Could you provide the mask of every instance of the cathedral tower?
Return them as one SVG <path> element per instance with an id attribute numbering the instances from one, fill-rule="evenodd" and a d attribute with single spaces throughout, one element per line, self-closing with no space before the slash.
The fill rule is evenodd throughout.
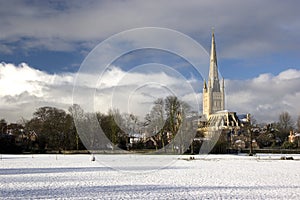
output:
<path id="1" fill-rule="evenodd" d="M 204 81 L 203 92 L 203 113 L 207 118 L 208 119 L 210 114 L 212 114 L 225 109 L 225 99 L 224 84 L 224 80 L 223 78 L 221 84 L 220 82 L 218 72 L 217 58 L 216 53 L 216 48 L 214 32 L 212 32 L 212 40 L 211 45 L 210 60 L 209 73 L 208 82 Z"/>

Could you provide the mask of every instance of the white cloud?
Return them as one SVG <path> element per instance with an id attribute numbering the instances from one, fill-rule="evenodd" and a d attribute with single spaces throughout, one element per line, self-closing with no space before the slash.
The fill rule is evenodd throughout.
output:
<path id="1" fill-rule="evenodd" d="M 35 109 L 41 106 L 56 106 L 63 109 L 67 109 L 72 104 L 74 100 L 88 111 L 98 111 L 105 112 L 111 107 L 116 107 L 122 112 L 132 112 L 143 117 L 150 109 L 154 100 L 171 95 L 177 95 L 179 98 L 184 96 L 184 100 L 189 100 L 189 96 L 194 97 L 189 93 L 193 92 L 188 82 L 179 75 L 163 72 L 143 73 L 143 70 L 126 72 L 117 67 L 113 66 L 103 74 L 100 84 L 94 83 L 93 80 L 98 80 L 99 74 L 77 74 L 73 73 L 63 74 L 50 74 L 33 68 L 24 63 L 17 66 L 11 64 L 1 63 L 0 68 L 0 88 L 1 86 L 0 103 L 1 117 L 5 118 L 10 121 L 15 121 L 21 117 L 30 118 Z M 73 99 L 73 85 L 76 79 L 76 94 L 74 94 L 75 99 Z M 195 97 L 188 102 L 195 103 Z"/>
<path id="2" fill-rule="evenodd" d="M 0 105 L 1 117 L 5 118 L 8 120 L 13 121 L 17 120 L 21 117 L 29 118 L 36 108 L 47 105 L 58 106 L 66 109 L 66 105 L 70 105 L 73 80 L 74 78 L 74 74 L 62 74 L 58 75 L 54 74 L 50 74 L 33 68 L 24 63 L 17 66 L 12 64 L 0 63 L 0 88 L 1 92 L 0 97 L 1 107 Z"/>
<path id="3" fill-rule="evenodd" d="M 278 79 L 280 81 L 295 79 L 296 79 L 300 78 L 300 71 L 295 69 L 289 69 L 287 70 L 282 72 L 275 78 Z"/>
<path id="4" fill-rule="evenodd" d="M 299 89 L 300 81 L 300 70 L 293 69 L 289 69 L 282 72 L 275 76 L 271 74 L 262 74 L 257 77 L 253 79 L 244 81 L 240 80 L 226 80 L 227 98 L 226 97 L 227 103 L 226 101 L 227 106 L 230 110 L 234 110 L 240 113 L 252 113 L 257 120 L 266 122 L 277 121 L 280 113 L 284 111 L 288 111 L 296 120 L 296 116 L 300 114 L 300 87 Z"/>
<path id="5" fill-rule="evenodd" d="M 86 82 L 77 82 L 78 91 L 80 98 L 78 99 L 83 107 L 88 107 L 91 103 L 97 111 L 106 112 L 110 106 L 118 107 L 123 112 L 132 112 L 141 116 L 150 110 L 153 101 L 158 98 L 174 94 L 178 95 L 183 100 L 196 107 L 195 99 L 198 99 L 199 106 L 202 110 L 201 93 L 195 94 L 190 87 L 190 83 L 195 84 L 195 79 L 186 80 L 178 75 L 163 72 L 143 73 L 143 71 L 136 71 L 126 72 L 117 67 L 113 66 L 103 76 L 101 80 L 103 84 L 99 85 L 90 81 L 94 79 L 95 74 L 81 74 Z M 55 106 L 60 108 L 67 109 L 73 102 L 72 95 L 73 87 L 73 83 L 77 74 L 73 73 L 63 74 L 50 74 L 33 68 L 24 63 L 17 66 L 12 64 L 0 63 L 0 87 L 1 91 L 0 98 L 0 118 L 5 118 L 10 121 L 16 121 L 21 117 L 30 118 L 35 109 L 41 106 Z M 251 113 L 257 120 L 266 122 L 277 121 L 280 113 L 287 110 L 294 117 L 300 113 L 300 105 L 299 101 L 300 97 L 300 70 L 288 69 L 276 75 L 268 74 L 262 74 L 256 78 L 244 81 L 240 80 L 226 80 L 226 109 L 241 113 Z M 88 101 L 87 95 L 94 94 L 90 103 Z M 199 88 L 202 81 L 199 79 Z"/>
<path id="6" fill-rule="evenodd" d="M 43 94 L 41 94 L 43 85 L 41 83 L 40 85 L 36 84 L 32 84 L 33 80 L 35 82 L 39 82 L 43 80 L 47 82 L 50 80 L 46 80 L 44 79 L 49 79 L 51 77 L 45 77 L 45 74 L 42 72 L 31 68 L 26 64 L 21 64 L 17 67 L 12 64 L 8 64 L 2 63 L 0 65 L 1 70 L 0 73 L 1 80 L 0 78 L 0 89 L 2 94 L 9 95 L 18 95 L 26 91 L 35 95 L 39 96 Z"/>

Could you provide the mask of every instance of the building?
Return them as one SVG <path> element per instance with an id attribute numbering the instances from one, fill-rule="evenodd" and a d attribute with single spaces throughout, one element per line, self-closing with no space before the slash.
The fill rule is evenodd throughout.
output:
<path id="1" fill-rule="evenodd" d="M 208 82 L 204 81 L 203 92 L 203 115 L 207 118 L 205 119 L 209 119 L 210 115 L 215 113 L 219 111 L 225 110 L 225 92 L 224 79 L 220 82 L 219 78 L 217 61 L 216 48 L 214 32 L 212 34 L 211 49 L 210 60 L 209 73 Z"/>
<path id="2" fill-rule="evenodd" d="M 225 83 L 223 77 L 220 81 L 219 77 L 217 60 L 215 36 L 214 31 L 212 34 L 210 57 L 209 74 L 207 78 L 207 83 L 204 79 L 203 90 L 203 113 L 198 121 L 198 126 L 196 139 L 203 142 L 205 151 L 209 151 L 209 147 L 213 148 L 214 146 L 210 144 L 220 144 L 215 149 L 219 152 L 236 152 L 234 150 L 241 150 L 245 148 L 249 148 L 251 153 L 253 148 L 258 148 L 256 141 L 252 136 L 252 133 L 250 129 L 251 125 L 250 114 L 241 115 L 237 116 L 236 112 L 229 111 L 225 109 Z"/>
<path id="3" fill-rule="evenodd" d="M 214 127 L 218 129 L 224 129 L 228 128 L 241 127 L 241 122 L 235 112 L 228 112 L 225 108 L 225 87 L 224 78 L 220 81 L 219 77 L 217 60 L 216 47 L 215 36 L 213 31 L 212 33 L 211 48 L 210 57 L 209 76 L 207 81 L 208 82 L 204 81 L 203 90 L 203 114 L 201 117 L 200 122 L 201 126 L 205 128 L 210 127 Z"/>

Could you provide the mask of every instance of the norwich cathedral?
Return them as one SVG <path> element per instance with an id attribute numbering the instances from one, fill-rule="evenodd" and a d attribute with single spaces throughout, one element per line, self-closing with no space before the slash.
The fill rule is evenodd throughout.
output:
<path id="1" fill-rule="evenodd" d="M 236 130 L 240 128 L 241 122 L 238 118 L 235 112 L 228 112 L 225 108 L 225 82 L 223 77 L 221 81 L 219 78 L 218 66 L 217 59 L 216 48 L 215 35 L 212 31 L 211 49 L 210 54 L 209 77 L 204 81 L 203 86 L 203 114 L 200 118 L 199 126 L 199 130 L 206 132 L 208 127 L 213 127 L 219 129 L 234 129 Z"/>

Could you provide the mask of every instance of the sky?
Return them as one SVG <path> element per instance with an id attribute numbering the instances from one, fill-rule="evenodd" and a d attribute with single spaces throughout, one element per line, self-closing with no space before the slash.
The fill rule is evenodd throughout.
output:
<path id="1" fill-rule="evenodd" d="M 127 108 L 122 111 L 136 112 L 142 115 L 149 111 L 151 102 L 162 95 L 177 94 L 196 108 L 201 109 L 202 85 L 205 73 L 197 74 L 187 59 L 163 50 L 146 49 L 129 52 L 114 60 L 100 78 L 99 70 L 86 72 L 81 68 L 84 63 L 88 63 L 92 50 L 108 39 L 121 32 L 137 28 L 150 27 L 158 27 L 177 31 L 189 37 L 203 47 L 200 57 L 205 60 L 204 54 L 210 51 L 212 27 L 214 29 L 216 41 L 219 72 L 225 78 L 226 100 L 226 109 L 240 113 L 251 113 L 258 121 L 267 122 L 277 121 L 281 112 L 288 111 L 295 120 L 300 113 L 300 60 L 300 45 L 299 1 L 239 1 L 235 0 L 223 1 L 68 1 L 8 1 L 0 0 L 0 117 L 12 122 L 25 118 L 30 119 L 35 109 L 41 106 L 55 106 L 66 110 L 74 101 L 74 86 L 78 96 L 83 100 L 86 95 L 94 94 L 93 106 L 104 112 L 112 104 Z M 178 39 L 153 37 L 148 42 L 166 47 L 181 48 L 183 54 L 193 57 L 198 55 Z M 134 46 L 143 43 L 138 39 L 145 35 L 141 34 L 134 39 L 125 37 L 111 49 L 116 51 L 127 46 Z M 147 103 L 142 112 L 137 110 L 137 103 Z M 105 50 L 100 57 L 111 56 Z M 201 70 L 208 70 L 209 65 L 203 66 Z M 195 98 L 199 101 L 200 105 L 196 105 Z"/>

